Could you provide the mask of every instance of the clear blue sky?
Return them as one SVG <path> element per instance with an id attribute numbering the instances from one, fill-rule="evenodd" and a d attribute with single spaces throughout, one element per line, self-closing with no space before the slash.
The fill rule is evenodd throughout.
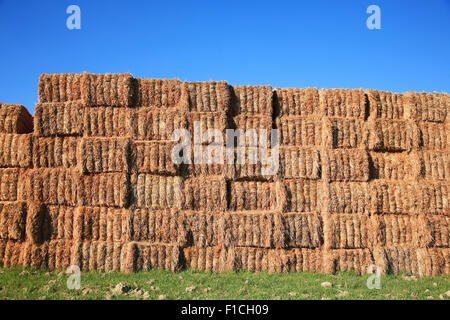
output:
<path id="1" fill-rule="evenodd" d="M 158 78 L 177 78 L 188 81 L 226 80 L 233 85 L 258 85 L 269 84 L 276 87 L 365 88 L 402 92 L 410 90 L 450 92 L 450 0 L 368 1 L 263 1 L 218 1 L 214 0 L 178 1 L 93 1 L 75 0 L 31 1 L 0 0 L 0 102 L 23 104 L 32 112 L 37 101 L 37 84 L 40 73 L 90 72 L 94 73 L 119 72 L 131 72 L 135 77 Z M 81 7 L 81 30 L 67 30 L 66 25 L 66 9 L 71 3 Z M 381 8 L 381 30 L 368 30 L 366 8 L 374 3 Z"/>

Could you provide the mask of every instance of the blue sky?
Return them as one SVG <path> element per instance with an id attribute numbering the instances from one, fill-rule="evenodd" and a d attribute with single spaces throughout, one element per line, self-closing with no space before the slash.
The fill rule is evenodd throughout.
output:
<path id="1" fill-rule="evenodd" d="M 188 81 L 226 80 L 233 85 L 270 85 L 277 87 L 366 88 L 400 92 L 412 90 L 450 92 L 450 0 L 411 1 L 349 1 L 299 1 L 234 1 L 199 0 L 195 1 L 92 1 L 71 0 L 36 1 L 0 0 L 0 102 L 24 104 L 32 113 L 37 99 L 37 84 L 40 73 L 90 72 L 97 73 L 131 72 L 135 77 L 158 78 L 177 78 Z M 66 7 L 76 3 L 81 9 L 81 30 L 67 30 L 66 25 Z M 370 30 L 365 26 L 368 15 L 365 10 L 372 3 L 381 8 L 381 30 Z"/>

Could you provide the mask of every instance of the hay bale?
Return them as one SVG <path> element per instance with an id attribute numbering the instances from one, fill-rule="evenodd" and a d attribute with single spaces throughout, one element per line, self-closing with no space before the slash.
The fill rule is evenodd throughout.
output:
<path id="1" fill-rule="evenodd" d="M 263 114 L 272 115 L 272 106 L 273 92 L 271 86 L 232 86 L 232 111 L 234 115 L 242 113 L 257 114 Z"/>
<path id="2" fill-rule="evenodd" d="M 327 211 L 330 213 L 344 213 L 351 214 L 360 213 L 358 214 L 366 213 L 370 213 L 372 209 L 371 204 L 371 199 L 369 189 L 369 184 L 365 182 L 334 182 L 325 186 L 324 196 L 327 200 Z"/>
<path id="3" fill-rule="evenodd" d="M 128 246 L 127 261 L 126 272 L 144 271 L 154 269 L 162 269 L 174 271 L 180 270 L 181 252 L 179 247 L 175 245 L 152 244 L 144 242 L 131 242 Z"/>
<path id="4" fill-rule="evenodd" d="M 246 134 L 245 139 L 245 144 L 242 140 L 242 146 L 251 146 L 255 147 L 258 146 L 258 139 L 254 143 L 253 139 L 257 139 L 261 135 L 259 130 L 263 130 L 270 137 L 270 131 L 272 128 L 272 115 L 267 115 L 245 114 L 245 113 L 233 117 L 233 120 L 236 126 L 236 129 L 244 130 Z M 249 130 L 254 130 L 256 135 L 254 138 L 248 135 Z M 267 144 L 270 145 L 270 143 Z"/>
<path id="5" fill-rule="evenodd" d="M 21 255 L 22 247 L 23 247 L 22 243 L 14 241 L 10 241 L 0 240 L 0 266 L 7 268 L 14 266 L 19 266 L 21 263 Z"/>
<path id="6" fill-rule="evenodd" d="M 18 197 L 18 184 L 20 172 L 20 169 L 12 168 L 8 168 L 6 169 L 0 169 L 0 201 L 16 201 Z"/>
<path id="7" fill-rule="evenodd" d="M 29 223 L 27 221 L 27 228 L 30 227 L 28 239 L 36 243 L 49 240 L 73 240 L 74 208 L 71 207 L 55 206 L 34 204 L 32 209 L 30 205 L 30 212 L 28 216 L 30 218 Z M 38 240 L 40 237 L 41 241 Z"/>
<path id="8" fill-rule="evenodd" d="M 418 193 L 415 185 L 408 183 L 397 182 L 379 181 L 376 180 L 370 183 L 370 189 L 371 211 L 377 213 L 412 213 L 416 212 L 417 204 L 418 198 L 417 200 Z"/>
<path id="9" fill-rule="evenodd" d="M 228 125 L 227 115 L 225 111 L 219 111 L 217 112 L 190 112 L 187 114 L 188 126 L 189 134 L 190 132 L 194 144 L 209 144 L 213 142 L 219 143 L 218 141 L 212 141 L 212 139 L 205 139 L 203 142 L 203 137 L 205 137 L 208 130 L 218 130 L 222 133 L 223 141 L 219 144 L 223 144 L 226 142 L 225 137 L 226 130 Z"/>
<path id="10" fill-rule="evenodd" d="M 420 266 L 422 263 L 418 258 L 417 249 L 410 248 L 392 247 L 386 247 L 377 249 L 378 253 L 374 255 L 375 261 L 375 265 L 380 267 L 382 271 L 386 270 L 385 274 L 386 273 L 390 273 L 394 274 L 405 273 L 412 275 L 419 275 Z"/>
<path id="11" fill-rule="evenodd" d="M 130 214 L 127 209 L 122 209 L 99 207 L 76 207 L 73 219 L 73 239 L 79 241 L 96 241 L 121 242 L 129 240 L 127 236 L 128 233 Z"/>
<path id="12" fill-rule="evenodd" d="M 355 148 L 366 149 L 368 142 L 368 132 L 367 123 L 360 119 L 324 119 L 322 125 L 322 135 L 323 133 L 322 141 L 324 146 L 331 149 L 344 148 Z"/>
<path id="13" fill-rule="evenodd" d="M 184 181 L 184 197 L 183 208 L 187 210 L 196 210 L 219 211 L 225 211 L 227 207 L 227 188 L 225 179 L 220 176 L 213 176 L 209 177 L 201 177 L 189 178 Z"/>
<path id="14" fill-rule="evenodd" d="M 167 108 L 175 108 L 180 106 L 183 98 L 186 99 L 182 94 L 182 88 L 181 81 L 177 79 L 146 79 L 136 78 L 137 84 L 137 98 L 136 107 Z"/>
<path id="15" fill-rule="evenodd" d="M 292 178 L 321 179 L 321 159 L 319 150 L 314 149 L 310 149 L 295 147 L 280 147 L 280 163 L 281 175 L 287 179 Z"/>
<path id="16" fill-rule="evenodd" d="M 287 115 L 294 116 L 311 116 L 319 114 L 319 91 L 315 88 L 284 88 L 282 89 L 278 88 L 275 89 L 276 95 L 276 102 L 279 109 L 279 113 L 282 117 Z"/>
<path id="17" fill-rule="evenodd" d="M 370 174 L 371 179 L 400 180 L 416 180 L 421 174 L 423 164 L 422 162 L 416 153 L 397 153 L 375 152 L 369 152 Z"/>
<path id="18" fill-rule="evenodd" d="M 152 108 L 138 108 L 140 109 L 133 110 L 131 114 L 131 127 L 133 138 L 140 140 L 172 140 L 172 135 L 175 129 L 188 129 L 188 119 L 186 113 L 179 110 L 173 110 L 169 109 L 164 111 Z"/>
<path id="19" fill-rule="evenodd" d="M 319 97 L 320 109 L 323 115 L 330 117 L 359 118 L 363 119 L 367 116 L 365 106 L 366 102 L 364 93 L 362 89 L 319 89 Z"/>
<path id="20" fill-rule="evenodd" d="M 417 201 L 417 208 L 421 211 L 427 213 L 437 213 L 450 214 L 449 203 L 448 184 L 441 182 L 429 182 L 421 181 L 418 185 L 416 190 L 417 193 L 415 198 Z"/>
<path id="21" fill-rule="evenodd" d="M 81 186 L 79 182 L 79 177 L 74 170 L 66 169 L 47 168 L 43 169 L 30 169 L 20 175 L 20 185 L 19 196 L 21 200 L 27 200 L 35 202 L 40 202 L 53 205 L 63 205 L 72 206 L 77 205 L 77 198 L 80 194 Z"/>
<path id="22" fill-rule="evenodd" d="M 132 115 L 135 111 L 125 107 L 102 107 L 92 108 L 88 107 L 83 109 L 83 120 L 82 127 L 85 136 L 94 137 L 94 136 L 115 137 L 121 137 L 130 136 L 132 128 Z"/>
<path id="23" fill-rule="evenodd" d="M 183 90 L 186 90 L 189 106 L 188 110 L 192 112 L 210 112 L 225 111 L 229 110 L 230 106 L 231 94 L 228 84 L 224 81 L 217 82 L 213 81 L 206 82 L 183 82 Z"/>
<path id="24" fill-rule="evenodd" d="M 128 171 L 131 154 L 131 141 L 127 138 L 82 138 L 78 148 L 79 168 L 81 173 L 96 173 L 119 172 Z"/>
<path id="25" fill-rule="evenodd" d="M 48 136 L 73 136 L 82 135 L 83 131 L 83 114 L 84 108 L 80 101 L 72 101 L 74 102 L 56 103 L 42 103 L 36 104 L 34 112 L 34 134 L 41 137 Z"/>
<path id="26" fill-rule="evenodd" d="M 130 107 L 134 105 L 136 96 L 136 89 L 132 75 L 128 73 L 118 74 L 95 74 L 83 73 L 81 79 L 81 98 L 84 105 L 92 107 L 99 106 L 124 107 Z"/>
<path id="27" fill-rule="evenodd" d="M 328 250 L 324 252 L 323 259 L 323 271 L 327 273 L 334 273 L 339 271 L 343 272 L 353 270 L 359 275 L 366 274 L 368 267 L 374 264 L 374 260 L 369 249 L 338 249 L 334 250 Z"/>
<path id="28" fill-rule="evenodd" d="M 175 145 L 175 142 L 167 141 L 135 141 L 132 146 L 132 153 L 135 167 L 134 170 L 139 173 L 149 173 L 167 175 L 176 175 L 180 169 L 180 166 L 175 164 L 172 158 L 172 151 Z"/>
<path id="29" fill-rule="evenodd" d="M 322 122 L 319 118 L 315 118 L 295 116 L 283 116 L 276 119 L 276 125 L 279 131 L 279 140 L 281 145 L 287 145 L 299 147 L 312 147 L 314 146 L 319 147 L 322 143 Z"/>
<path id="30" fill-rule="evenodd" d="M 377 120 L 369 123 L 369 150 L 388 152 L 409 151 L 413 148 L 419 146 L 419 133 L 416 126 L 407 121 L 395 120 Z"/>
<path id="31" fill-rule="evenodd" d="M 285 212 L 319 212 L 321 209 L 321 203 L 320 199 L 321 191 L 322 186 L 320 182 L 312 180 L 296 179 L 291 179 L 283 181 L 286 188 L 286 205 Z"/>
<path id="32" fill-rule="evenodd" d="M 34 168 L 72 168 L 77 166 L 77 151 L 80 139 L 76 137 L 36 137 L 33 142 L 33 156 L 32 156 Z"/>
<path id="33" fill-rule="evenodd" d="M 283 226 L 284 237 L 286 246 L 292 248 L 318 248 L 322 246 L 323 239 L 322 232 L 322 220 L 319 214 L 309 213 L 306 214 L 302 213 L 286 213 L 281 215 Z"/>
<path id="34" fill-rule="evenodd" d="M 31 167 L 32 163 L 32 152 L 33 140 L 31 134 L 0 134 L 0 167 L 19 167 L 26 168 Z"/>
<path id="35" fill-rule="evenodd" d="M 418 271 L 418 276 L 431 276 L 448 275 L 450 272 L 450 248 L 433 248 L 431 249 L 417 249 Z"/>
<path id="36" fill-rule="evenodd" d="M 411 119 L 418 121 L 441 122 L 446 121 L 447 114 L 450 104 L 450 95 L 445 93 L 427 93 L 409 92 L 404 93 L 406 107 L 409 111 L 409 115 Z"/>
<path id="37" fill-rule="evenodd" d="M 369 180 L 369 158 L 368 153 L 364 150 L 328 150 L 322 153 L 323 158 L 322 175 L 326 181 L 357 181 L 364 182 Z"/>
<path id="38" fill-rule="evenodd" d="M 370 219 L 368 215 L 342 214 L 329 214 L 323 215 L 324 231 L 324 247 L 327 249 L 357 249 L 368 248 L 372 246 L 374 242 L 374 235 L 371 231 L 370 226 Z"/>
<path id="39" fill-rule="evenodd" d="M 184 195 L 182 190 L 184 190 L 183 181 L 181 177 L 160 176 L 149 174 L 138 174 L 132 176 L 133 196 L 137 208 L 150 208 L 154 210 L 176 208 L 181 209 L 183 205 L 183 199 Z"/>
<path id="40" fill-rule="evenodd" d="M 126 173 L 105 173 L 101 174 L 78 176 L 78 187 L 79 187 L 77 195 L 78 205 L 83 206 L 101 206 L 125 208 L 129 206 L 130 198 L 130 186 L 128 176 Z"/>
<path id="41" fill-rule="evenodd" d="M 427 247 L 438 247 L 442 248 L 447 247 L 448 249 L 450 242 L 449 238 L 450 236 L 450 217 L 441 215 L 426 215 L 424 218 L 426 222 L 426 226 L 425 231 L 430 231 L 430 238 L 425 238 L 431 240 L 425 243 Z"/>
<path id="42" fill-rule="evenodd" d="M 420 151 L 416 154 L 419 161 L 421 171 L 420 174 L 424 179 L 431 180 L 447 180 L 450 176 L 450 160 L 448 152 L 432 151 Z"/>
<path id="43" fill-rule="evenodd" d="M 63 74 L 41 74 L 39 78 L 38 89 L 38 95 L 40 103 L 52 102 L 64 102 L 73 101 L 81 99 L 81 80 L 82 74 L 65 73 Z"/>
<path id="44" fill-rule="evenodd" d="M 207 247 L 214 246 L 218 245 L 219 227 L 219 220 L 222 214 L 218 213 L 207 213 L 191 211 L 185 211 L 183 214 L 185 218 L 185 232 L 188 236 L 189 234 L 186 245 L 200 247 Z M 177 237 L 174 242 L 180 243 L 178 239 L 178 235 L 175 234 Z"/>
<path id="45" fill-rule="evenodd" d="M 25 226 L 27 211 L 27 204 L 24 202 L 16 202 L 12 203 L 0 203 L 0 240 L 8 240 L 23 241 L 25 236 Z"/>
<path id="46" fill-rule="evenodd" d="M 449 131 L 449 123 L 436 123 L 420 122 L 418 123 L 420 138 L 418 145 L 425 150 L 443 151 L 448 149 L 449 142 L 449 138 L 447 134 Z"/>
<path id="47" fill-rule="evenodd" d="M 253 147 L 239 147 L 234 149 L 234 165 L 226 164 L 224 168 L 226 176 L 236 179 L 255 180 L 268 180 L 272 181 L 279 173 L 281 155 L 277 158 L 276 153 L 271 148 Z M 227 157 L 232 150 L 226 149 Z"/>
<path id="48" fill-rule="evenodd" d="M 144 242 L 174 244 L 184 245 L 186 241 L 186 232 L 187 224 L 183 213 L 176 210 L 161 210 L 139 209 L 133 209 L 128 219 L 127 241 L 139 241 Z"/>
<path id="49" fill-rule="evenodd" d="M 13 133 L 18 134 L 31 133 L 33 130 L 33 118 L 25 107 L 21 105 L 15 104 L 10 104 L 0 103 L 0 133 Z"/>
<path id="50" fill-rule="evenodd" d="M 385 119 L 398 120 L 407 119 L 407 108 L 405 105 L 405 96 L 402 94 L 400 94 L 389 92 L 373 90 L 369 89 L 364 91 L 367 96 L 369 105 L 370 105 L 370 113 L 373 117 L 378 118 Z"/>
<path id="51" fill-rule="evenodd" d="M 229 210 L 233 211 L 254 210 L 276 210 L 282 204 L 277 200 L 276 185 L 274 182 L 257 181 L 231 181 L 231 192 Z"/>

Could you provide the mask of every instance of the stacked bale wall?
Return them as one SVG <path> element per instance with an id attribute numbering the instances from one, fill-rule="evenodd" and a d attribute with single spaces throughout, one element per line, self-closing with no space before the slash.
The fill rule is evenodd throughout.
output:
<path id="1" fill-rule="evenodd" d="M 352 270 L 362 275 L 373 264 L 382 272 L 424 275 L 449 274 L 448 125 L 449 94 L 409 92 L 402 94 L 360 89 L 273 89 L 269 86 L 231 86 L 224 82 L 184 82 L 174 79 L 135 79 L 129 74 L 102 74 L 43 74 L 39 81 L 39 99 L 33 119 L 23 106 L 1 104 L 0 109 L 0 266 L 17 265 L 56 268 L 78 265 L 84 270 L 119 270 L 128 272 L 158 268 L 176 271 L 184 268 L 218 271 L 242 270 L 276 272 L 318 271 L 331 273 Z M 173 134 L 177 128 L 189 133 L 188 162 L 174 163 L 174 146 L 179 142 Z M 229 149 L 226 133 L 230 128 L 235 136 Z M 273 163 L 266 161 L 276 150 L 280 153 Z M 267 138 L 267 148 L 261 152 L 261 138 Z M 279 129 L 276 136 L 270 129 Z"/>

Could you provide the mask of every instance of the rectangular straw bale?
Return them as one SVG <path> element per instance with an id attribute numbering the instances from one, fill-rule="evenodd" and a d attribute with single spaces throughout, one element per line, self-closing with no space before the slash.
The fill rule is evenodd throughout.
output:
<path id="1" fill-rule="evenodd" d="M 21 172 L 20 169 L 13 168 L 9 168 L 3 169 L 3 167 L 0 171 L 0 201 L 16 201 L 18 197 L 18 186 L 19 176 Z"/>
<path id="2" fill-rule="evenodd" d="M 279 109 L 279 115 L 283 117 L 287 115 L 296 116 L 313 116 L 319 114 L 319 91 L 315 88 L 279 88 L 275 89 L 276 95 L 276 102 Z"/>
<path id="3" fill-rule="evenodd" d="M 73 206 L 77 205 L 77 198 L 82 190 L 79 180 L 78 174 L 74 170 L 53 168 L 47 168 L 43 169 L 30 169 L 20 176 L 20 199 L 55 205 L 62 205 Z"/>
<path id="4" fill-rule="evenodd" d="M 35 106 L 34 115 L 34 134 L 37 136 L 67 136 L 82 135 L 83 131 L 83 116 L 84 108 L 80 101 L 72 101 L 74 102 L 56 103 L 40 103 Z"/>
<path id="5" fill-rule="evenodd" d="M 105 173 L 101 174 L 79 176 L 79 187 L 77 197 L 78 201 L 78 205 L 85 206 L 91 206 L 124 207 L 128 207 L 130 196 L 130 183 L 126 173 Z"/>
<path id="6" fill-rule="evenodd" d="M 73 101 L 81 99 L 81 80 L 82 74 L 66 73 L 60 74 L 41 74 L 39 78 L 38 89 L 39 103 L 54 102 L 64 102 Z"/>
<path id="7" fill-rule="evenodd" d="M 366 102 L 364 93 L 362 89 L 319 89 L 319 96 L 320 108 L 323 115 L 330 117 L 357 118 L 364 119 L 366 116 L 365 104 Z"/>
<path id="8" fill-rule="evenodd" d="M 233 119 L 237 129 L 240 129 L 246 131 L 252 129 L 256 130 L 259 138 L 259 130 L 265 130 L 268 132 L 267 135 L 270 136 L 269 133 L 272 127 L 272 117 L 269 115 L 264 115 L 248 114 L 244 113 L 233 117 Z"/>
<path id="9" fill-rule="evenodd" d="M 375 264 L 375 262 L 369 249 L 334 249 L 332 250 L 328 250 L 324 252 L 323 261 L 323 270 L 325 273 L 329 273 L 333 274 L 340 271 L 344 272 L 352 270 L 356 272 L 359 276 L 367 273 L 368 267 Z"/>
<path id="10" fill-rule="evenodd" d="M 323 135 L 322 139 L 324 146 L 332 149 L 343 148 L 360 148 L 364 149 L 367 147 L 368 139 L 368 132 L 367 123 L 360 119 L 337 119 L 324 119 L 322 125 Z"/>
<path id="11" fill-rule="evenodd" d="M 420 211 L 427 213 L 437 213 L 450 214 L 449 201 L 448 187 L 448 183 L 442 182 L 430 182 L 420 181 L 417 186 L 417 193 L 416 198 L 418 202 L 417 206 Z"/>
<path id="12" fill-rule="evenodd" d="M 322 183 L 318 181 L 313 180 L 297 179 L 290 179 L 283 182 L 286 187 L 286 212 L 319 212 L 321 209 L 321 205 Z"/>
<path id="13" fill-rule="evenodd" d="M 139 271 L 145 271 L 155 269 L 162 269 L 176 271 L 180 269 L 181 265 L 181 251 L 179 247 L 175 245 L 155 244 L 144 242 L 133 242 L 129 244 L 128 258 L 127 259 L 126 272 Z"/>
<path id="14" fill-rule="evenodd" d="M 21 105 L 15 104 L 10 104 L 0 103 L 0 133 L 17 133 L 15 134 L 31 133 L 33 130 L 33 118 L 25 107 Z"/>
<path id="15" fill-rule="evenodd" d="M 187 237 L 187 245 L 191 246 L 202 247 L 214 246 L 218 245 L 218 240 L 220 224 L 220 220 L 221 216 L 220 212 L 208 212 L 184 211 L 185 225 Z"/>
<path id="16" fill-rule="evenodd" d="M 78 137 L 35 137 L 33 143 L 33 164 L 34 168 L 72 168 L 77 166 L 77 151 L 80 140 Z"/>
<path id="17" fill-rule="evenodd" d="M 78 149 L 79 169 L 82 174 L 92 173 L 121 172 L 127 172 L 129 168 L 129 164 L 132 150 L 130 138 L 99 138 L 82 138 Z"/>
<path id="18" fill-rule="evenodd" d="M 14 266 L 19 266 L 21 261 L 20 262 L 22 248 L 23 246 L 21 242 L 12 241 L 0 240 L 0 266 L 7 268 Z"/>
<path id="19" fill-rule="evenodd" d="M 448 180 L 450 176 L 450 158 L 448 152 L 432 151 L 421 151 L 416 154 L 420 163 L 421 175 L 424 179 L 431 180 Z"/>
<path id="20" fill-rule="evenodd" d="M 287 247 L 306 248 L 317 248 L 321 247 L 323 240 L 322 232 L 323 224 L 320 215 L 313 213 L 286 213 L 282 215 L 283 229 L 285 241 Z"/>
<path id="21" fill-rule="evenodd" d="M 12 203 L 0 203 L 0 240 L 11 240 L 20 241 L 24 240 L 25 234 L 25 227 L 27 211 L 27 206 L 26 202 L 14 202 Z"/>
<path id="22" fill-rule="evenodd" d="M 131 131 L 134 138 L 138 140 L 172 140 L 172 135 L 175 129 L 188 129 L 188 118 L 186 113 L 178 110 L 172 110 L 168 109 L 163 111 L 158 109 L 144 107 L 142 108 L 132 110 L 131 117 Z"/>
<path id="23" fill-rule="evenodd" d="M 32 134 L 0 134 L 0 167 L 19 167 L 26 168 L 32 166 L 32 159 L 33 139 Z"/>
<path id="24" fill-rule="evenodd" d="M 427 150 L 442 151 L 447 150 L 449 145 L 450 145 L 449 140 L 450 140 L 447 132 L 450 132 L 449 126 L 449 122 L 443 123 L 439 123 L 419 122 L 418 127 L 419 127 L 420 137 L 419 145 L 422 149 Z"/>
<path id="25" fill-rule="evenodd" d="M 179 107 L 182 99 L 182 85 L 180 80 L 176 79 L 147 79 L 137 78 L 137 100 L 136 107 L 167 108 L 174 108 Z"/>
<path id="26" fill-rule="evenodd" d="M 21 255 L 20 262 L 22 266 L 27 267 L 31 266 L 37 268 L 47 268 L 48 264 L 48 247 L 49 241 L 38 245 L 34 243 L 30 242 L 24 242 L 21 251 Z"/>
<path id="27" fill-rule="evenodd" d="M 128 241 L 145 241 L 153 243 L 168 243 L 184 245 L 186 241 L 186 223 L 184 214 L 176 210 L 162 210 L 140 209 L 133 209 L 130 214 L 128 221 L 127 233 Z"/>
<path id="28" fill-rule="evenodd" d="M 51 271 L 56 269 L 61 271 L 61 269 L 65 270 L 71 265 L 71 261 L 73 242 L 64 240 L 53 240 L 48 242 L 47 261 L 47 268 Z"/>
<path id="29" fill-rule="evenodd" d="M 227 115 L 223 110 L 218 112 L 189 112 L 187 116 L 189 132 L 191 135 L 193 143 L 198 144 L 209 144 L 213 142 L 221 144 L 225 144 L 226 140 L 225 131 L 228 125 Z M 218 130 L 222 135 L 222 141 L 214 141 L 213 136 L 206 140 L 206 132 L 209 130 Z"/>
<path id="30" fill-rule="evenodd" d="M 447 113 L 450 107 L 450 95 L 446 93 L 426 93 L 412 92 L 408 92 L 404 94 L 405 98 L 405 104 L 409 111 L 410 118 L 414 120 L 422 121 L 437 122 L 442 122 L 446 121 Z"/>
<path id="31" fill-rule="evenodd" d="M 364 150 L 359 150 L 357 149 L 353 150 L 328 150 L 322 153 L 323 160 L 322 161 L 322 177 L 328 181 L 357 181 L 364 182 L 369 180 L 369 158 L 368 153 Z"/>
<path id="32" fill-rule="evenodd" d="M 182 178 L 180 177 L 161 176 L 149 174 L 138 174 L 132 176 L 132 181 L 135 203 L 136 207 L 141 208 L 149 208 L 154 210 L 176 208 L 181 209 L 183 202 L 183 192 L 184 188 Z"/>
<path id="33" fill-rule="evenodd" d="M 236 179 L 270 180 L 272 180 L 277 177 L 280 169 L 280 159 L 284 153 L 278 150 L 279 157 L 277 157 L 273 150 L 269 147 L 265 148 L 261 147 L 238 147 L 233 150 L 229 149 L 226 149 L 227 154 L 234 151 L 234 166 L 227 164 L 225 165 L 225 169 L 233 169 L 234 167 L 234 175 L 232 175 L 233 172 L 226 172 L 232 177 Z"/>
<path id="34" fill-rule="evenodd" d="M 71 264 L 79 266 L 81 270 L 86 271 L 98 269 L 106 271 L 125 271 L 125 263 L 127 256 L 127 244 L 119 242 L 87 241 L 74 241 L 72 248 Z"/>
<path id="35" fill-rule="evenodd" d="M 322 164 L 319 150 L 315 149 L 296 147 L 284 147 L 283 145 L 280 149 L 280 157 L 281 175 L 285 178 L 289 179 L 290 178 L 319 179 L 321 178 Z"/>
<path id="36" fill-rule="evenodd" d="M 272 87 L 267 85 L 268 86 L 233 86 L 232 89 L 234 93 L 233 98 L 233 114 L 247 113 L 252 114 L 265 114 L 272 115 L 272 102 L 273 94 Z"/>
<path id="37" fill-rule="evenodd" d="M 400 180 L 410 180 L 417 179 L 421 172 L 421 164 L 416 153 L 397 153 L 375 152 L 369 152 L 370 156 L 370 178 L 373 179 Z"/>
<path id="38" fill-rule="evenodd" d="M 269 212 L 247 212 L 234 212 L 226 214 L 219 222 L 219 227 L 220 237 L 219 242 L 228 247 L 240 246 L 268 248 L 283 247 L 285 246 L 285 239 L 284 224 L 281 215 Z"/>
<path id="39" fill-rule="evenodd" d="M 370 106 L 370 115 L 375 118 L 398 120 L 407 119 L 407 111 L 405 105 L 405 98 L 403 94 L 399 94 L 390 92 L 380 91 L 368 89 L 369 90 L 364 91 L 368 98 L 368 102 Z"/>
<path id="40" fill-rule="evenodd" d="M 326 186 L 323 195 L 326 200 L 326 210 L 330 213 L 362 214 L 371 212 L 371 202 L 369 184 L 365 182 L 334 182 Z"/>
<path id="41" fill-rule="evenodd" d="M 232 181 L 231 186 L 230 205 L 229 210 L 235 211 L 250 210 L 276 210 L 281 205 L 277 196 L 276 183 L 272 182 L 256 181 Z"/>
<path id="42" fill-rule="evenodd" d="M 369 123 L 370 131 L 369 139 L 369 149 L 376 151 L 398 152 L 399 151 L 409 151 L 414 147 L 418 146 L 419 142 L 419 135 L 415 125 L 407 121 L 393 120 L 377 120 Z"/>
<path id="43" fill-rule="evenodd" d="M 92 108 L 88 107 L 83 109 L 83 131 L 85 136 L 94 137 L 94 136 L 115 137 L 123 137 L 131 135 L 132 125 L 132 114 L 136 111 L 125 107 L 102 107 Z"/>
<path id="44" fill-rule="evenodd" d="M 417 250 L 418 270 L 418 276 L 424 276 L 433 277 L 441 275 L 450 275 L 450 248 L 430 248 L 428 249 L 422 248 Z"/>
<path id="45" fill-rule="evenodd" d="M 175 142 L 167 141 L 135 141 L 132 146 L 133 150 L 132 152 L 134 160 L 135 171 L 139 173 L 150 173 L 168 175 L 176 175 L 181 167 L 173 161 L 172 156 L 173 149 L 175 145 Z"/>
<path id="46" fill-rule="evenodd" d="M 418 205 L 418 198 L 417 187 L 413 184 L 405 182 L 379 181 L 376 180 L 370 183 L 370 196 L 372 204 L 371 207 L 372 211 L 376 213 L 398 213 L 417 214 L 416 209 Z"/>
<path id="47" fill-rule="evenodd" d="M 429 230 L 431 234 L 431 241 L 426 245 L 429 247 L 449 247 L 450 243 L 449 236 L 450 238 L 450 217 L 442 215 L 426 215 L 425 219 L 426 219 Z"/>
<path id="48" fill-rule="evenodd" d="M 235 177 L 235 167 L 233 162 L 229 163 L 227 161 L 227 152 L 233 152 L 233 150 L 229 151 L 223 146 L 214 145 L 210 146 L 202 145 L 191 145 L 191 164 L 182 164 L 180 167 L 181 172 L 190 176 L 196 177 L 201 176 L 223 176 L 231 179 Z"/>
<path id="49" fill-rule="evenodd" d="M 225 179 L 220 176 L 212 176 L 208 177 L 201 177 L 189 178 L 184 181 L 184 187 L 183 191 L 184 195 L 184 203 L 183 208 L 189 210 L 201 210 L 214 211 L 221 210 L 225 211 L 227 207 L 227 188 Z"/>
<path id="50" fill-rule="evenodd" d="M 275 120 L 279 131 L 279 136 L 280 144 L 301 147 L 310 147 L 314 146 L 318 147 L 322 145 L 322 121 L 318 118 L 313 118 L 294 116 L 283 116 Z"/>
<path id="51" fill-rule="evenodd" d="M 324 230 L 324 245 L 326 249 L 355 249 L 368 248 L 372 246 L 374 239 L 370 227 L 370 219 L 368 215 L 342 214 L 326 214 L 323 216 Z"/>
<path id="52" fill-rule="evenodd" d="M 237 253 L 235 248 L 227 248 L 220 246 L 216 246 L 214 247 L 207 247 L 203 248 L 195 247 L 189 247 L 183 248 L 183 254 L 185 262 L 185 267 L 192 270 L 211 271 L 218 272 L 239 270 Z"/>
<path id="53" fill-rule="evenodd" d="M 230 108 L 231 93 L 228 84 L 224 81 L 210 81 L 206 82 L 184 82 L 183 85 L 188 95 L 189 111 L 198 112 L 213 112 L 220 111 L 225 112 L 229 110 Z"/>
<path id="54" fill-rule="evenodd" d="M 395 274 L 404 273 L 412 275 L 419 275 L 420 266 L 422 263 L 418 258 L 417 249 L 413 248 L 391 247 L 386 247 L 383 249 L 381 249 L 383 254 L 374 254 L 375 262 L 376 266 L 385 266 L 387 273 Z"/>
<path id="55" fill-rule="evenodd" d="M 89 107 L 100 106 L 123 107 L 130 107 L 135 103 L 136 91 L 132 75 L 128 73 L 118 74 L 95 74 L 83 73 L 81 80 L 81 97 L 84 105 Z"/>
<path id="56" fill-rule="evenodd" d="M 99 207 L 76 207 L 73 219 L 73 239 L 81 241 L 97 241 L 120 242 L 126 241 L 129 230 L 130 213 L 127 209 L 123 209 Z"/>
<path id="57" fill-rule="evenodd" d="M 26 227 L 25 229 L 27 242 L 38 244 L 42 243 L 50 238 L 51 231 L 50 228 L 50 221 L 47 208 L 46 206 L 40 203 L 28 202 L 27 214 L 26 219 Z"/>

